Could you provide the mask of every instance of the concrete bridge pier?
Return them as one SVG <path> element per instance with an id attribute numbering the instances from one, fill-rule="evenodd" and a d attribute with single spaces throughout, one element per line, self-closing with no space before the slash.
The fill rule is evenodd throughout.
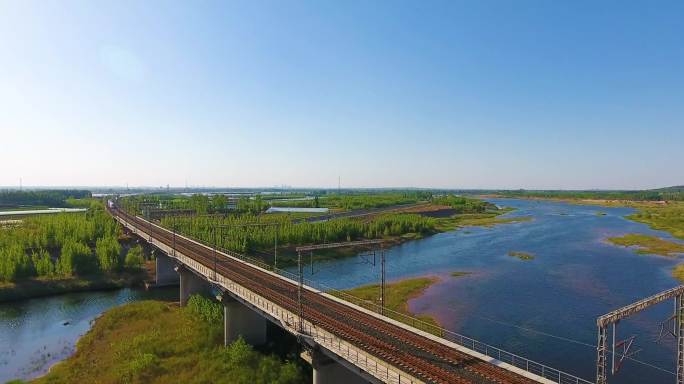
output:
<path id="1" fill-rule="evenodd" d="M 159 252 L 156 257 L 155 262 L 156 267 L 155 286 L 162 286 L 175 285 L 179 284 L 179 275 L 175 269 L 176 263 L 174 259 L 163 253 Z"/>
<path id="2" fill-rule="evenodd" d="M 266 344 L 267 340 L 267 319 L 244 304 L 236 300 L 225 292 L 220 299 L 224 306 L 224 343 L 226 346 L 241 337 L 249 344 L 255 346 Z"/>
<path id="3" fill-rule="evenodd" d="M 306 351 L 302 353 L 301 357 L 312 365 L 313 371 L 313 384 L 366 384 L 370 382 L 361 376 L 339 363 L 330 358 L 320 351 L 316 349 L 312 351 Z"/>
<path id="4" fill-rule="evenodd" d="M 196 294 L 207 293 L 209 290 L 209 286 L 206 281 L 195 274 L 187 268 L 179 265 L 176 269 L 180 278 L 180 306 L 182 307 L 186 306 L 188 300 L 191 295 Z"/>

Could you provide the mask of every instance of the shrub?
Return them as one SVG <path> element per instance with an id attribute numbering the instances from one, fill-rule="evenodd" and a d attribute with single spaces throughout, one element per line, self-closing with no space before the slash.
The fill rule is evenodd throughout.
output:
<path id="1" fill-rule="evenodd" d="M 220 323 L 223 319 L 223 305 L 215 301 L 200 295 L 193 295 L 189 298 L 186 309 L 192 314 L 197 316 L 203 320 L 212 323 Z"/>

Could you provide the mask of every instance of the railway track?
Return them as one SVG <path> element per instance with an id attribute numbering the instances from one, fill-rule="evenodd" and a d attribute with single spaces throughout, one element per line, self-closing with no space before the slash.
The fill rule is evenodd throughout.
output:
<path id="1" fill-rule="evenodd" d="M 520 384 L 529 384 L 535 381 L 488 363 L 435 341 L 313 292 L 304 289 L 302 296 L 305 319 L 350 342 L 372 354 L 381 357 L 401 369 L 427 382 L 433 383 Z M 217 272 L 248 289 L 293 312 L 298 313 L 297 285 L 285 280 L 273 276 L 247 264 L 222 256 L 215 264 L 213 251 L 209 248 L 176 235 L 175 247 L 181 253 L 212 269 L 216 266 Z M 139 230 L 171 246 L 173 242 L 173 234 L 116 208 L 112 208 L 110 212 L 123 218 L 130 223 L 134 223 Z"/>

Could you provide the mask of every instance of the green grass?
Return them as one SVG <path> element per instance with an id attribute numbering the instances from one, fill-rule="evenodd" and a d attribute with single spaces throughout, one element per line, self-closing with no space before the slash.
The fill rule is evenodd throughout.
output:
<path id="1" fill-rule="evenodd" d="M 535 256 L 532 254 L 527 252 L 515 251 L 510 251 L 509 253 L 508 251 L 508 256 L 515 257 L 521 260 L 526 261 L 534 260 Z"/>
<path id="2" fill-rule="evenodd" d="M 675 237 L 684 240 L 684 203 L 680 202 L 670 202 L 667 204 L 640 203 L 629 204 L 631 206 L 638 209 L 637 213 L 627 216 L 628 219 L 649 225 L 652 229 L 667 231 Z"/>
<path id="3" fill-rule="evenodd" d="M 285 363 L 273 356 L 267 356 L 255 351 L 241 339 L 224 349 L 222 341 L 222 321 L 208 321 L 199 315 L 196 309 L 181 309 L 175 304 L 152 301 L 141 301 L 112 309 L 96 320 L 92 329 L 78 341 L 76 353 L 66 360 L 54 366 L 47 375 L 34 381 L 38 383 L 236 383 L 252 384 L 269 383 L 292 384 L 305 382 L 301 370 L 293 363 Z"/>
<path id="4" fill-rule="evenodd" d="M 682 283 L 684 283 L 684 264 L 679 264 L 673 268 L 672 272 L 672 276 L 676 279 L 680 281 Z"/>
<path id="5" fill-rule="evenodd" d="M 425 290 L 438 281 L 438 279 L 433 277 L 422 277 L 406 279 L 386 285 L 386 308 L 396 312 L 415 317 L 427 323 L 437 326 L 440 326 L 433 317 L 426 315 L 417 315 L 410 312 L 408 306 L 408 301 L 414 298 L 421 296 Z M 356 287 L 345 292 L 360 299 L 380 305 L 381 288 L 379 284 L 373 284 Z M 407 322 L 403 317 L 397 317 L 399 321 Z"/>
<path id="6" fill-rule="evenodd" d="M 612 237 L 607 239 L 610 243 L 621 246 L 628 247 L 637 247 L 636 252 L 640 254 L 652 254 L 673 257 L 679 253 L 684 253 L 684 245 L 666 240 L 653 236 L 638 234 L 628 234 L 620 237 Z"/>

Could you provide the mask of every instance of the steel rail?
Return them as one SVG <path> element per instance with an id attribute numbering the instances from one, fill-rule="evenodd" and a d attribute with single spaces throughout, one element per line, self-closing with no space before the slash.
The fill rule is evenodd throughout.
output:
<path id="1" fill-rule="evenodd" d="M 303 298 L 307 305 L 307 309 L 304 315 L 310 321 L 345 339 L 352 340 L 369 352 L 397 362 L 400 367 L 405 367 L 413 374 L 430 382 L 503 383 L 532 383 L 532 380 L 491 364 L 405 329 L 359 311 L 307 290 Z M 216 267 L 222 274 L 287 308 L 296 311 L 297 303 L 295 299 L 296 286 L 282 279 L 277 278 L 243 263 L 233 261 L 223 256 Z M 207 255 L 211 250 L 199 244 L 180 237 L 175 240 L 178 250 L 210 268 L 212 265 L 211 258 Z M 138 224 L 135 228 L 149 236 L 153 236 L 166 244 L 172 244 L 171 234 L 135 217 L 114 208 L 111 213 L 122 216 L 127 220 Z M 558 382 L 578 382 L 558 380 Z"/>

